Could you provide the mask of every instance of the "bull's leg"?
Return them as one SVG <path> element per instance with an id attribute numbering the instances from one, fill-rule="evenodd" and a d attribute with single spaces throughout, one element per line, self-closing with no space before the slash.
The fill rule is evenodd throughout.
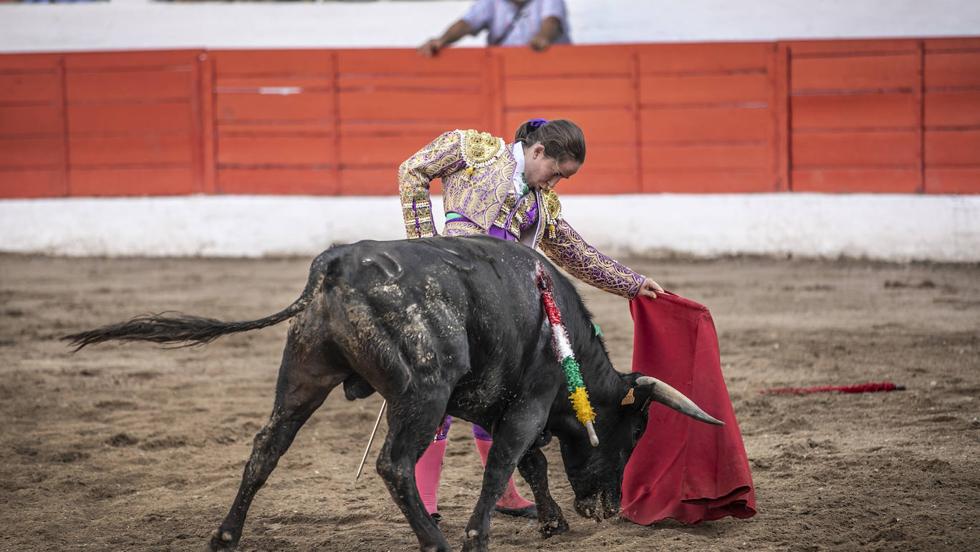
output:
<path id="1" fill-rule="evenodd" d="M 544 539 L 570 530 L 568 524 L 560 508 L 553 498 L 550 493 L 547 471 L 547 460 L 541 449 L 536 446 L 531 448 L 518 463 L 518 469 L 522 476 L 532 489 L 538 511 L 539 529 Z"/>
<path id="2" fill-rule="evenodd" d="M 209 550 L 230 550 L 237 546 L 249 507 L 256 493 L 268 478 L 302 426 L 325 399 L 331 390 L 341 382 L 346 374 L 332 373 L 324 363 L 321 349 L 304 345 L 296 346 L 295 341 L 298 337 L 291 332 L 280 369 L 274 406 L 269 421 L 255 436 L 253 450 L 244 470 L 240 487 L 231 509 L 219 527 L 212 535 L 209 545 Z"/>
<path id="3" fill-rule="evenodd" d="M 506 488 L 507 483 L 519 461 L 531 447 L 544 428 L 550 404 L 544 401 L 527 399 L 518 401 L 498 422 L 494 430 L 494 441 L 489 453 L 480 497 L 466 528 L 463 552 L 486 552 L 488 547 L 490 518 L 495 504 Z"/>
<path id="4" fill-rule="evenodd" d="M 422 552 L 446 552 L 450 550 L 443 534 L 425 508 L 418 491 L 415 476 L 415 464 L 432 441 L 432 436 L 442 421 L 448 397 L 428 398 L 424 403 L 414 398 L 408 406 L 405 400 L 397 404 L 389 404 L 388 418 L 389 432 L 377 461 L 377 468 L 394 501 L 402 511 L 419 541 Z M 416 397 L 424 396 L 426 393 L 417 393 Z"/>

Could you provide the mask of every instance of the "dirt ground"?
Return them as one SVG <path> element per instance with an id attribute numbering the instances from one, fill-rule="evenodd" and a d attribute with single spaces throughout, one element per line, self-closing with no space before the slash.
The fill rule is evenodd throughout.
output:
<path id="1" fill-rule="evenodd" d="M 690 527 L 668 522 L 645 528 L 619 519 L 596 524 L 576 517 L 555 443 L 548 447 L 553 492 L 571 522 L 571 533 L 542 541 L 534 522 L 495 516 L 491 546 L 497 552 L 536 550 L 670 551 L 747 550 L 979 550 L 980 541 L 980 266 L 915 265 L 738 258 L 707 261 L 676 259 L 626 259 L 631 266 L 656 277 L 665 287 L 710 306 L 718 328 L 724 369 L 753 469 L 760 514 L 749 520 L 724 520 Z M 95 346 L 73 356 L 57 337 L 143 313 L 176 310 L 226 319 L 252 319 L 275 312 L 292 301 L 304 286 L 309 259 L 233 260 L 199 259 L 77 259 L 0 255 L 0 550 L 201 550 L 233 499 L 253 436 L 268 416 L 286 325 L 222 339 L 205 348 L 166 350 L 147 344 Z M 346 402 L 339 390 L 314 414 L 255 501 L 242 540 L 241 550 L 416 551 L 416 540 L 371 467 L 357 484 L 351 481 L 381 399 Z M 451 543 L 461 544 L 463 528 L 478 493 L 481 469 L 466 422 L 452 431 L 442 493 L 443 526 Z M 625 300 L 590 289 L 582 289 L 604 331 L 617 367 L 630 369 L 631 324 Z M 886 379 L 909 386 L 905 392 L 854 395 L 762 396 L 759 391 L 768 387 L 858 383 Z"/>

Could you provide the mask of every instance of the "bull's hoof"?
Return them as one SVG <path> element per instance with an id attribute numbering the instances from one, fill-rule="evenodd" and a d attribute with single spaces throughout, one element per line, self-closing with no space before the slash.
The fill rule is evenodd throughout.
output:
<path id="1" fill-rule="evenodd" d="M 239 538 L 228 530 L 219 529 L 212 532 L 210 540 L 206 549 L 207 552 L 215 552 L 236 550 Z"/>
<path id="2" fill-rule="evenodd" d="M 544 539 L 570 531 L 569 530 L 569 526 L 566 520 L 561 516 L 542 522 L 539 529 Z"/>
<path id="3" fill-rule="evenodd" d="M 462 549 L 462 552 L 488 552 L 488 535 L 485 533 L 481 533 L 474 529 L 472 529 L 467 531 Z"/>

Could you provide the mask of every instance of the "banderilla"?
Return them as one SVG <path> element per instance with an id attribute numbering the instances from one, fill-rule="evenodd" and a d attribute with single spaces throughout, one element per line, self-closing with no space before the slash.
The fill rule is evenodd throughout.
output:
<path id="1" fill-rule="evenodd" d="M 371 448 L 382 418 L 385 412 L 387 404 L 386 400 L 383 400 L 380 410 L 366 446 L 355 476 L 355 482 L 358 480 L 362 472 L 365 463 Z"/>

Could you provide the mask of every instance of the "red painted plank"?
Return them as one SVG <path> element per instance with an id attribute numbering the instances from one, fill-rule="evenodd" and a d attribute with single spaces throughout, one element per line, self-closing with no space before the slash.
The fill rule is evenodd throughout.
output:
<path id="1" fill-rule="evenodd" d="M 638 53 L 641 73 L 717 73 L 753 71 L 764 72 L 767 66 L 767 57 L 775 46 L 771 43 L 760 42 L 756 43 L 714 43 L 692 44 L 647 44 L 635 46 Z"/>
<path id="2" fill-rule="evenodd" d="M 640 101 L 645 104 L 688 103 L 748 103 L 767 104 L 770 100 L 771 92 L 769 75 L 758 73 L 748 74 L 716 75 L 668 75 L 664 76 L 652 75 L 643 76 L 640 80 Z"/>
<path id="3" fill-rule="evenodd" d="M 624 171 L 635 172 L 638 160 L 633 144 L 627 145 L 596 143 L 587 143 L 586 162 L 581 170 L 573 178 L 578 179 L 584 174 L 589 174 L 583 171 L 588 167 L 591 172 L 595 170 L 606 171 Z"/>
<path id="4" fill-rule="evenodd" d="M 586 164 L 572 179 L 562 180 L 555 189 L 560 194 L 564 195 L 577 194 L 603 195 L 610 194 L 623 194 L 640 193 L 640 188 L 636 172 L 631 170 L 613 169 L 606 169 L 591 163 L 587 160 Z"/>
<path id="5" fill-rule="evenodd" d="M 852 40 L 828 39 L 826 40 L 782 41 L 778 44 L 784 44 L 791 49 L 792 57 L 800 56 L 813 57 L 855 57 L 855 56 L 902 52 L 915 53 L 918 47 L 918 40 L 912 39 L 860 39 Z"/>
<path id="6" fill-rule="evenodd" d="M 232 121 L 304 121 L 323 124 L 325 128 L 332 127 L 333 107 L 334 99 L 332 93 L 270 94 L 233 93 L 217 93 L 216 98 L 216 116 L 220 125 Z"/>
<path id="7" fill-rule="evenodd" d="M 72 167 L 70 171 L 70 191 L 72 196 L 110 196 L 177 195 L 197 193 L 194 171 L 190 167 L 184 168 L 124 168 L 90 169 Z"/>
<path id="8" fill-rule="evenodd" d="M 925 134 L 925 161 L 928 168 L 953 165 L 962 166 L 980 166 L 980 130 L 951 130 L 947 131 L 937 130 L 927 130 Z"/>
<path id="9" fill-rule="evenodd" d="M 228 194 L 295 194 L 334 195 L 338 193 L 338 187 L 335 170 L 325 169 L 249 168 L 251 169 L 218 169 L 217 174 L 218 192 Z"/>
<path id="10" fill-rule="evenodd" d="M 853 57 L 809 58 L 791 58 L 791 92 L 795 94 L 810 90 L 900 89 L 911 89 L 917 85 L 918 57 L 917 53 L 888 54 Z"/>
<path id="11" fill-rule="evenodd" d="M 193 129 L 193 117 L 190 104 L 185 101 L 140 104 L 92 105 L 68 105 L 69 128 L 72 134 L 83 133 L 120 133 L 147 134 L 159 132 L 183 132 L 190 133 Z"/>
<path id="12" fill-rule="evenodd" d="M 926 193 L 937 194 L 980 194 L 980 168 L 974 167 L 965 167 L 945 168 L 926 168 Z"/>
<path id="13" fill-rule="evenodd" d="M 330 135 L 335 127 L 332 121 L 314 120 L 270 121 L 236 120 L 223 120 L 215 122 L 215 131 L 224 136 L 252 136 L 275 135 Z"/>
<path id="14" fill-rule="evenodd" d="M 193 73 L 188 69 L 174 71 L 146 71 L 67 73 L 66 78 L 67 97 L 69 102 L 141 101 L 178 98 L 187 98 L 196 93 L 193 86 Z"/>
<path id="15" fill-rule="evenodd" d="M 940 126 L 971 126 L 980 125 L 980 90 L 973 90 L 969 91 L 945 92 L 928 92 L 925 96 L 925 124 L 927 128 Z"/>
<path id="16" fill-rule="evenodd" d="M 116 137 L 86 136 L 73 136 L 69 138 L 70 163 L 72 167 L 143 164 L 191 164 L 194 160 L 194 144 L 187 135 L 177 134 L 158 135 L 154 134 L 132 136 Z"/>
<path id="17" fill-rule="evenodd" d="M 918 190 L 919 182 L 919 175 L 917 167 L 908 169 L 845 169 L 823 170 L 793 170 L 793 190 L 799 192 L 850 193 L 914 193 Z"/>
<path id="18" fill-rule="evenodd" d="M 216 176 L 216 138 L 217 124 L 215 112 L 215 95 L 214 90 L 215 76 L 214 61 L 208 54 L 201 56 L 198 68 L 199 103 L 200 115 L 198 120 L 200 141 L 199 161 L 201 170 L 200 179 L 202 193 L 212 194 L 217 191 Z"/>
<path id="19" fill-rule="evenodd" d="M 766 143 L 753 144 L 695 145 L 649 145 L 642 148 L 643 168 L 651 172 L 673 169 L 722 169 L 726 168 L 745 169 L 767 169 L 772 162 L 772 147 Z"/>
<path id="20" fill-rule="evenodd" d="M 954 37 L 952 38 L 933 38 L 923 40 L 926 52 L 934 52 L 971 49 L 980 50 L 980 37 Z"/>
<path id="21" fill-rule="evenodd" d="M 505 112 L 504 123 L 508 133 L 502 138 L 509 142 L 513 140 L 513 134 L 521 124 L 532 118 L 541 117 L 548 119 L 557 119 L 561 118 L 571 120 L 581 127 L 585 136 L 587 147 L 592 144 L 633 144 L 635 140 L 636 124 L 632 109 L 623 108 L 619 109 L 581 109 L 577 108 L 557 109 L 548 108 L 539 110 L 516 109 Z"/>
<path id="22" fill-rule="evenodd" d="M 796 96 L 791 98 L 791 122 L 793 130 L 810 129 L 911 128 L 917 124 L 919 107 L 913 94 L 888 94 L 837 95 L 827 96 Z"/>
<path id="23" fill-rule="evenodd" d="M 776 189 L 769 170 L 737 170 L 725 169 L 723 170 L 695 170 L 644 172 L 642 180 L 642 192 L 647 193 L 754 193 L 771 192 Z"/>
<path id="24" fill-rule="evenodd" d="M 0 103 L 6 103 L 29 102 L 33 103 L 46 102 L 60 102 L 61 94 L 61 82 L 60 75 L 54 72 L 48 73 L 0 73 Z"/>
<path id="25" fill-rule="evenodd" d="M 151 67 L 177 67 L 190 68 L 195 64 L 199 55 L 204 53 L 199 50 L 164 50 L 160 51 L 101 52 L 87 53 L 71 53 L 65 54 L 65 66 L 69 74 L 75 72 L 110 69 L 140 69 L 145 70 Z"/>
<path id="26" fill-rule="evenodd" d="M 217 78 L 222 79 L 229 75 L 275 75 L 308 76 L 312 75 L 331 76 L 336 70 L 329 50 L 217 50 L 209 52 L 209 56 L 214 60 Z"/>
<path id="27" fill-rule="evenodd" d="M 424 147 L 430 140 L 426 138 L 410 136 L 380 137 L 368 137 L 350 136 L 343 139 L 340 144 L 340 161 L 343 166 L 353 165 L 357 166 L 374 165 L 396 166 L 413 155 L 417 151 Z"/>
<path id="28" fill-rule="evenodd" d="M 217 93 L 236 92 L 247 92 L 260 93 L 264 88 L 266 93 L 274 93 L 278 91 L 299 89 L 298 92 L 330 92 L 333 88 L 333 80 L 330 75 L 316 75 L 312 76 L 298 75 L 263 75 L 233 75 L 216 78 L 216 89 Z"/>
<path id="29" fill-rule="evenodd" d="M 62 109 L 60 105 L 51 105 L 49 106 L 0 106 L 0 136 L 25 134 L 32 135 L 53 135 L 62 136 L 64 129 L 62 114 Z"/>
<path id="30" fill-rule="evenodd" d="M 926 54 L 925 65 L 925 87 L 930 88 L 953 87 L 980 87 L 980 50 L 976 51 L 958 52 L 934 52 Z"/>
<path id="31" fill-rule="evenodd" d="M 0 168 L 15 167 L 55 166 L 62 167 L 64 163 L 65 154 L 63 141 L 60 136 L 55 137 L 33 138 L 20 137 L 16 138 L 0 138 Z"/>
<path id="32" fill-rule="evenodd" d="M 491 54 L 503 60 L 503 74 L 505 79 L 516 77 L 533 77 L 591 75 L 615 75 L 629 77 L 632 73 L 632 60 L 633 46 L 617 45 L 613 46 L 555 46 L 544 52 L 535 52 L 526 48 L 491 48 Z"/>
<path id="33" fill-rule="evenodd" d="M 789 68 L 790 60 L 788 47 L 778 43 L 770 58 L 770 74 L 772 85 L 772 96 L 771 105 L 773 136 L 771 141 L 773 161 L 773 180 L 777 191 L 792 191 L 792 185 L 790 171 L 790 152 L 791 136 L 789 106 Z"/>
<path id="34" fill-rule="evenodd" d="M 6 54 L 0 54 L 0 72 L 8 71 L 15 72 L 57 72 L 60 67 L 63 55 L 61 54 Z"/>
<path id="35" fill-rule="evenodd" d="M 219 168 L 227 164 L 262 165 L 290 165 L 294 164 L 325 165 L 336 163 L 333 157 L 332 138 L 322 136 L 253 136 L 249 137 L 220 135 L 218 139 L 217 150 L 217 161 Z"/>
<path id="36" fill-rule="evenodd" d="M 377 49 L 341 50 L 337 51 L 338 72 L 342 78 L 351 74 L 369 74 L 373 75 L 396 74 L 406 74 L 415 76 L 448 75 L 480 75 L 485 74 L 488 57 L 486 49 L 450 48 L 434 58 L 425 58 L 412 49 Z"/>
<path id="37" fill-rule="evenodd" d="M 397 195 L 398 189 L 397 167 L 387 168 L 362 169 L 354 168 L 340 170 L 341 178 L 338 191 L 339 195 L 353 196 L 362 195 L 370 196 L 385 195 Z M 430 193 L 434 196 L 440 193 L 438 186 L 434 186 Z"/>
<path id="38" fill-rule="evenodd" d="M 793 137 L 791 158 L 794 168 L 814 167 L 853 166 L 915 166 L 918 143 L 915 130 L 903 131 L 871 132 L 799 133 Z"/>
<path id="39" fill-rule="evenodd" d="M 342 141 L 348 137 L 374 137 L 378 139 L 385 139 L 393 137 L 408 136 L 415 137 L 423 144 L 427 143 L 442 133 L 450 130 L 461 129 L 473 129 L 484 131 L 482 117 L 457 117 L 453 118 L 444 118 L 420 120 L 391 120 L 383 121 L 361 120 L 339 121 L 339 128 Z"/>
<path id="40" fill-rule="evenodd" d="M 481 96 L 477 94 L 445 92 L 439 93 L 416 91 L 377 91 L 368 93 L 352 92 L 341 92 L 339 96 L 341 120 L 395 120 L 435 118 L 439 119 L 466 118 L 477 120 L 482 119 L 481 106 Z"/>
<path id="41" fill-rule="evenodd" d="M 0 198 L 27 198 L 62 197 L 67 195 L 67 186 L 64 169 L 53 169 L 7 170 L 0 170 Z"/>
<path id="42" fill-rule="evenodd" d="M 440 74 L 423 76 L 411 74 L 354 74 L 350 75 L 339 75 L 337 85 L 340 90 L 346 92 L 372 92 L 381 90 L 398 91 L 420 91 L 434 93 L 452 92 L 481 93 L 485 84 L 486 76 L 475 74 L 456 74 L 444 75 Z"/>
<path id="43" fill-rule="evenodd" d="M 631 78 L 625 77 L 599 77 L 577 78 L 569 77 L 557 78 L 531 78 L 506 80 L 504 87 L 504 103 L 507 108 L 530 108 L 542 106 L 555 107 L 617 106 L 629 107 L 632 103 L 635 92 Z"/>
<path id="44" fill-rule="evenodd" d="M 641 115 L 644 142 L 652 141 L 751 141 L 768 140 L 772 131 L 771 115 L 769 109 L 747 109 L 724 107 L 696 107 L 694 108 L 668 108 L 658 109 L 646 108 L 642 110 Z"/>

